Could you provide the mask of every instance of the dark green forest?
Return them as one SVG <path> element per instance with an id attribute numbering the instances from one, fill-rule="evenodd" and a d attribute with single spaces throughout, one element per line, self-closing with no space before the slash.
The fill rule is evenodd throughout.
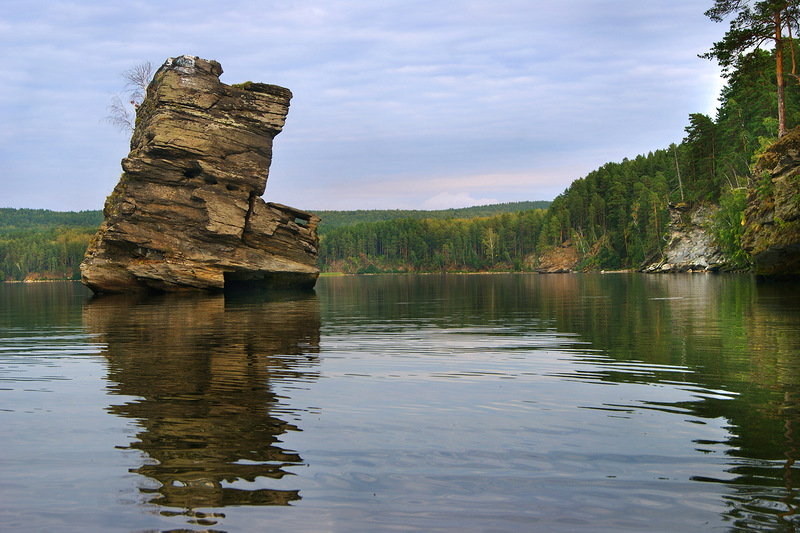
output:
<path id="1" fill-rule="evenodd" d="M 103 219 L 102 211 L 60 212 L 38 209 L 22 209 L 0 208 L 0 280 L 22 280 L 34 273 L 48 279 L 79 279 L 78 268 L 91 238 L 96 232 Z"/>
<path id="2" fill-rule="evenodd" d="M 326 235 L 329 231 L 345 226 L 351 226 L 359 223 L 376 222 L 404 219 L 461 219 L 484 218 L 506 213 L 547 208 L 552 203 L 548 201 L 522 201 L 516 202 L 440 210 L 366 210 L 344 211 L 314 211 L 322 220 L 319 229 L 319 235 Z"/>

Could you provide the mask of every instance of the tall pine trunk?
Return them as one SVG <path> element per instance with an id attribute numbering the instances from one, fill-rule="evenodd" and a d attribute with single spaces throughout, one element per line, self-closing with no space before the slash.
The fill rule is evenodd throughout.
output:
<path id="1" fill-rule="evenodd" d="M 778 137 L 780 138 L 787 134 L 784 78 L 783 73 L 783 48 L 781 32 L 781 21 L 780 12 L 776 12 L 774 16 L 775 24 L 776 60 L 777 94 L 778 98 Z"/>

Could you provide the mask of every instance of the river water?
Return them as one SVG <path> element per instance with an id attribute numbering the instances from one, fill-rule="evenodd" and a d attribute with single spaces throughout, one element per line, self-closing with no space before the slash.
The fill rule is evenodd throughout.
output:
<path id="1" fill-rule="evenodd" d="M 796 531 L 800 529 L 798 443 L 800 436 L 800 286 L 760 285 L 747 275 L 501 274 L 465 275 L 322 277 L 312 294 L 242 294 L 95 298 L 78 283 L 0 284 L 0 531 L 454 531 Z"/>

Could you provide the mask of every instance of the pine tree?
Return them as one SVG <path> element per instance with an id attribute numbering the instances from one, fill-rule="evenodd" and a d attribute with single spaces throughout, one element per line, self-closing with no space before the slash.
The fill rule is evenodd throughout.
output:
<path id="1" fill-rule="evenodd" d="M 735 15 L 730 24 L 730 28 L 721 41 L 714 43 L 711 51 L 700 56 L 706 58 L 715 58 L 723 68 L 723 72 L 729 73 L 731 68 L 735 66 L 740 55 L 755 48 L 760 48 L 766 41 L 773 41 L 775 45 L 776 77 L 777 85 L 778 136 L 782 137 L 787 132 L 786 117 L 784 69 L 784 32 L 784 28 L 790 37 L 792 30 L 798 28 L 798 10 L 795 0 L 763 0 L 759 1 L 737 0 L 716 0 L 714 6 L 705 12 L 706 16 L 719 23 L 730 15 Z"/>

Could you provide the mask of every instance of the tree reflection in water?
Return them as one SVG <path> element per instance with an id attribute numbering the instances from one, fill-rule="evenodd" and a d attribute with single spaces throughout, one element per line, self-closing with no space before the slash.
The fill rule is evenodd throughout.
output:
<path id="1" fill-rule="evenodd" d="M 193 523 L 212 525 L 220 513 L 197 511 L 244 505 L 286 505 L 301 498 L 297 490 L 287 490 L 277 481 L 287 474 L 286 467 L 302 464 L 300 455 L 280 447 L 279 435 L 300 429 L 284 419 L 292 416 L 276 391 L 277 386 L 295 386 L 317 379 L 320 326 L 318 303 L 314 293 L 277 296 L 262 294 L 241 295 L 150 296 L 146 297 L 117 296 L 94 299 L 84 309 L 84 322 L 101 337 L 109 364 L 110 394 L 131 397 L 130 401 L 107 408 L 115 415 L 136 420 L 141 429 L 128 448 L 145 452 L 145 462 L 133 471 L 158 483 L 139 489 L 167 516 L 185 513 Z"/>
<path id="2" fill-rule="evenodd" d="M 604 364 L 603 371 L 582 375 L 608 383 L 641 382 L 655 383 L 675 379 L 668 373 L 661 374 L 659 368 L 687 368 L 701 390 L 714 391 L 711 395 L 698 394 L 694 401 L 661 405 L 649 403 L 647 408 L 682 409 L 708 420 L 724 417 L 731 435 L 726 443 L 697 442 L 700 446 L 723 449 L 729 463 L 724 479 L 693 476 L 694 481 L 728 485 L 725 517 L 734 525 L 731 531 L 752 530 L 753 524 L 768 524 L 782 531 L 797 531 L 797 444 L 794 430 L 800 421 L 800 283 L 757 284 L 732 276 L 687 275 L 678 277 L 657 275 L 608 277 L 568 276 L 559 281 L 562 299 L 545 303 L 561 331 L 576 331 L 620 365 Z M 631 372 L 629 362 L 641 360 L 651 366 L 646 374 Z M 580 307 L 569 303 L 584 298 Z M 591 361 L 578 362 L 578 367 Z"/>

